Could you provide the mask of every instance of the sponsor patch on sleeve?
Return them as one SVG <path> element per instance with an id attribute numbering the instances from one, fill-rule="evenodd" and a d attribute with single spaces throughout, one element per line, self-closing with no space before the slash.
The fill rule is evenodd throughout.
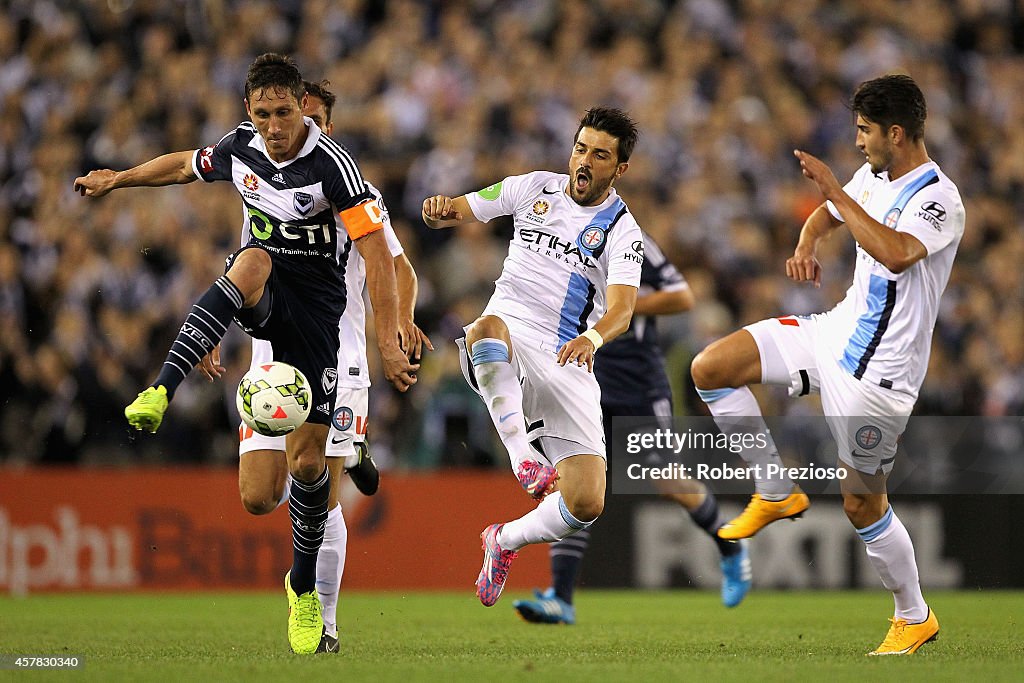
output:
<path id="1" fill-rule="evenodd" d="M 489 201 L 494 201 L 500 196 L 502 187 L 502 182 L 498 182 L 478 191 L 477 194 L 480 198 Z"/>

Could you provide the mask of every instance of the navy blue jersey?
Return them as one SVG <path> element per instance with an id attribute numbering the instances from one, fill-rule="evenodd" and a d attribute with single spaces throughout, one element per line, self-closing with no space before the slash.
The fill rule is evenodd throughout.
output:
<path id="1" fill-rule="evenodd" d="M 616 405 L 648 404 L 655 399 L 671 397 L 671 388 L 666 374 L 664 355 L 659 343 L 655 316 L 634 316 L 628 329 L 621 335 L 602 347 L 595 356 L 594 372 L 601 388 L 602 404 Z M 656 291 L 674 291 L 687 287 L 684 277 L 667 259 L 650 236 L 644 233 L 644 260 L 642 266 L 639 296 Z"/>
<path id="2" fill-rule="evenodd" d="M 359 222 L 361 208 L 355 208 L 372 197 L 355 161 L 343 146 L 332 140 L 307 118 L 308 137 L 296 157 L 279 164 L 268 156 L 265 143 L 251 122 L 244 122 L 214 145 L 196 151 L 193 157 L 193 171 L 206 182 L 221 180 L 232 181 L 243 200 L 248 219 L 249 244 L 257 244 L 270 253 L 278 277 L 301 283 L 302 294 L 321 303 L 325 317 L 338 319 L 344 311 L 346 302 L 345 269 L 349 249 L 354 248 L 346 230 L 346 222 Z M 363 204 L 371 218 L 378 209 L 375 204 Z"/>

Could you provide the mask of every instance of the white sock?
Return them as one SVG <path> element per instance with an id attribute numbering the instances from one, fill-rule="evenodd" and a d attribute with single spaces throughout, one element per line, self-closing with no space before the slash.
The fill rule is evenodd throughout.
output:
<path id="1" fill-rule="evenodd" d="M 322 611 L 324 626 L 329 635 L 337 636 L 336 614 L 340 584 L 345 566 L 347 543 L 347 527 L 342 512 L 342 508 L 339 503 L 328 514 L 324 532 L 324 538 L 317 558 L 316 575 L 316 589 L 323 608 Z"/>
<path id="2" fill-rule="evenodd" d="M 921 591 L 913 544 L 908 531 L 890 507 L 879 521 L 857 532 L 865 543 L 867 555 L 881 578 L 883 586 L 893 593 L 895 605 L 894 618 L 904 619 L 909 623 L 921 623 L 928 617 L 928 608 Z"/>
<path id="3" fill-rule="evenodd" d="M 560 492 L 556 491 L 546 497 L 536 508 L 519 519 L 506 523 L 502 528 L 497 539 L 502 549 L 517 551 L 528 544 L 553 542 L 564 538 L 590 526 L 594 520 L 584 522 L 577 519 L 569 512 Z"/>
<path id="4" fill-rule="evenodd" d="M 526 434 L 526 425 L 523 410 L 523 392 L 516 373 L 510 361 L 511 357 L 508 345 L 502 340 L 486 338 L 473 343 L 470 353 L 475 378 L 493 423 L 503 443 L 508 451 L 513 472 L 517 471 L 520 463 L 529 457 L 530 451 Z"/>
<path id="5" fill-rule="evenodd" d="M 290 497 L 290 491 L 292 479 L 290 472 L 287 472 L 283 488 L 282 495 L 276 506 L 279 507 L 287 503 Z"/>
<path id="6" fill-rule="evenodd" d="M 760 464 L 762 473 L 766 473 L 768 464 L 782 465 L 775 445 L 764 422 L 759 405 L 748 386 L 744 386 L 737 389 L 730 388 L 710 390 L 696 389 L 699 395 L 708 407 L 721 431 L 727 435 L 734 433 L 754 434 L 763 432 L 767 439 L 767 448 L 743 448 L 740 453 L 744 461 L 752 465 Z M 755 491 L 765 499 L 771 501 L 781 501 L 793 492 L 794 484 L 788 477 L 774 477 L 770 479 L 758 478 L 755 483 Z"/>

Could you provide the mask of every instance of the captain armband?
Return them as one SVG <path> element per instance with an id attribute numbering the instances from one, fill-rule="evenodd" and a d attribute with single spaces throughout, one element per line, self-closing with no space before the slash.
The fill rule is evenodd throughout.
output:
<path id="1" fill-rule="evenodd" d="M 372 199 L 340 212 L 339 214 L 350 238 L 354 241 L 375 231 L 383 229 L 383 224 L 384 215 L 376 199 Z"/>

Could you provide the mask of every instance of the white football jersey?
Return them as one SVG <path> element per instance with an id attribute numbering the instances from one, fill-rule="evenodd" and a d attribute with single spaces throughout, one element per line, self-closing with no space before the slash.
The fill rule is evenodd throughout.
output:
<path id="1" fill-rule="evenodd" d="M 363 295 L 366 281 L 365 261 L 357 248 L 353 244 L 349 251 L 346 273 L 346 287 L 349 294 L 347 306 L 339 324 L 338 387 L 362 388 L 371 386 L 367 366 L 365 327 L 366 315 L 366 303 Z M 378 201 L 382 214 L 384 235 L 393 259 L 403 253 L 404 249 L 393 229 L 388 212 L 378 189 L 368 182 L 366 184 L 371 193 Z"/>
<path id="2" fill-rule="evenodd" d="M 873 174 L 868 163 L 859 169 L 844 189 L 874 219 L 891 228 L 914 236 L 925 246 L 928 255 L 901 273 L 895 275 L 869 255 L 859 244 L 853 282 L 844 300 L 822 317 L 822 331 L 835 359 L 850 374 L 887 388 L 916 396 L 926 373 L 940 298 L 949 278 L 954 258 L 965 228 L 965 210 L 957 188 L 934 162 L 929 162 L 894 181 L 889 181 L 887 173 Z M 844 220 L 830 201 L 826 206 L 835 219 Z"/>
<path id="3" fill-rule="evenodd" d="M 512 215 L 514 232 L 502 271 L 486 309 L 486 313 L 498 315 L 522 337 L 559 348 L 594 324 L 606 311 L 605 295 L 607 286 L 615 284 L 639 287 L 644 245 L 640 228 L 614 189 L 601 205 L 589 207 L 579 205 L 565 192 L 569 179 L 568 175 L 537 171 L 523 175 L 510 177 L 466 197 L 478 220 L 487 222 L 498 216 Z"/>
<path id="4" fill-rule="evenodd" d="M 348 293 L 346 308 L 339 322 L 338 386 L 350 388 L 365 388 L 371 385 L 367 368 L 365 326 L 365 303 L 363 295 L 365 284 L 365 261 L 353 243 L 348 248 L 348 254 L 345 275 L 346 289 Z M 388 212 L 379 190 L 367 181 L 366 186 L 373 197 L 377 199 L 382 215 L 384 236 L 393 258 L 404 253 L 404 249 L 393 229 Z M 272 344 L 268 341 L 253 338 L 252 343 L 253 365 L 273 359 Z M 242 246 L 248 243 L 249 219 L 245 211 L 242 234 Z"/>

